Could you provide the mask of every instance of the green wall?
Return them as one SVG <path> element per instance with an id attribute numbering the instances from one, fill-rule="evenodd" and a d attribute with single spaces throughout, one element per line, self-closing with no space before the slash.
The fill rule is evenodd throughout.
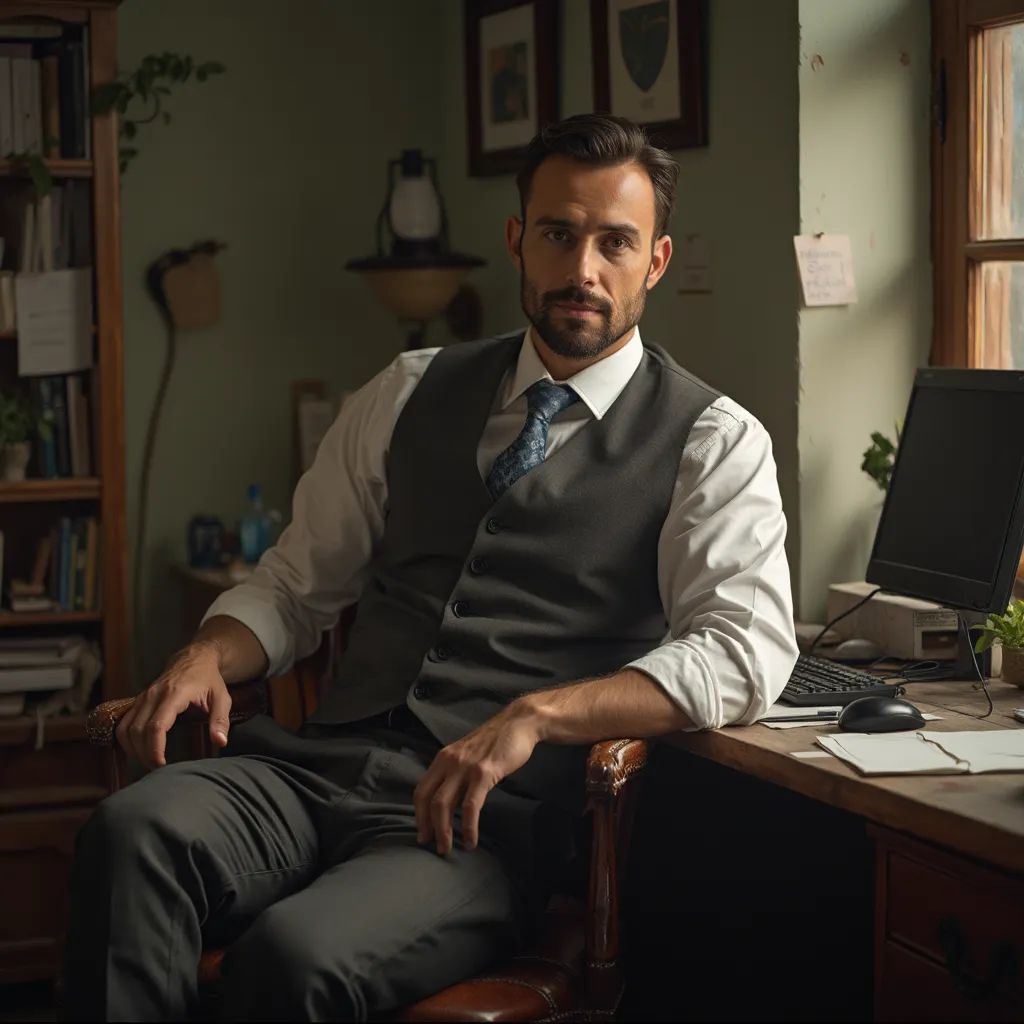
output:
<path id="1" fill-rule="evenodd" d="M 850 235 L 859 302 L 851 306 L 805 310 L 800 313 L 800 365 L 799 440 L 801 550 L 799 578 L 802 616 L 811 620 L 823 616 L 828 582 L 863 578 L 883 495 L 858 466 L 874 429 L 894 437 L 894 423 L 903 418 L 916 366 L 926 365 L 931 327 L 931 277 L 929 242 L 929 10 L 924 0 L 859 0 L 855 3 L 826 0 L 800 0 L 800 220 L 802 233 L 832 232 Z"/>
<path id="2" fill-rule="evenodd" d="M 224 62 L 228 71 L 202 85 L 183 85 L 170 100 L 173 122 L 140 130 L 140 153 L 122 180 L 128 509 L 133 534 L 143 438 L 164 355 L 164 330 L 141 284 L 147 264 L 166 250 L 214 236 L 230 245 L 218 258 L 222 279 L 222 323 L 215 328 L 181 336 L 178 360 L 163 416 L 152 472 L 143 614 L 135 639 L 143 652 L 144 682 L 157 672 L 179 639 L 179 595 L 168 566 L 185 558 L 185 523 L 197 511 L 237 519 L 250 481 L 262 481 L 271 505 L 286 510 L 290 499 L 291 446 L 290 381 L 303 377 L 325 378 L 335 391 L 359 385 L 400 351 L 403 331 L 367 297 L 364 282 L 342 268 L 347 259 L 370 252 L 376 213 L 384 199 L 385 161 L 410 145 L 434 149 L 442 114 L 435 100 L 436 3 L 248 0 L 127 0 L 120 8 L 119 65 L 130 70 L 148 53 L 169 50 Z"/>

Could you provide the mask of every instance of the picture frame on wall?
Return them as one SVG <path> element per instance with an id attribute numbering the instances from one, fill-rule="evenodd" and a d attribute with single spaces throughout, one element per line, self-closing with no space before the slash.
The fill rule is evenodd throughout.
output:
<path id="1" fill-rule="evenodd" d="M 487 176 L 518 171 L 528 143 L 543 124 L 558 120 L 558 0 L 464 0 L 466 93 L 467 100 L 468 173 L 472 176 Z"/>
<path id="2" fill-rule="evenodd" d="M 627 118 L 644 126 L 654 143 L 668 150 L 707 145 L 705 6 L 703 0 L 591 0 L 591 33 L 595 111 Z"/>

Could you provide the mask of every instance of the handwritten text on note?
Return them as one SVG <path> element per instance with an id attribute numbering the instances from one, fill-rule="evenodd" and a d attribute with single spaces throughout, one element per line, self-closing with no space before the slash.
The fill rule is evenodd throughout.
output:
<path id="1" fill-rule="evenodd" d="M 846 305 L 857 301 L 857 296 L 850 243 L 848 235 L 816 235 L 794 236 L 794 242 L 804 304 L 808 307 L 835 305 Z"/>

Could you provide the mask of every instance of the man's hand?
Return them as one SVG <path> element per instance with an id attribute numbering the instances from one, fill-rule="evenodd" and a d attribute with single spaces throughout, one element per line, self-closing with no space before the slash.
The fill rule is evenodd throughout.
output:
<path id="1" fill-rule="evenodd" d="M 461 800 L 463 846 L 473 850 L 477 844 L 480 811 L 489 791 L 503 779 L 526 763 L 539 741 L 538 726 L 533 716 L 514 703 L 470 733 L 439 751 L 414 792 L 414 800 L 418 840 L 422 845 L 435 839 L 439 855 L 446 855 L 453 846 L 452 826 L 456 805 Z"/>
<path id="2" fill-rule="evenodd" d="M 137 697 L 134 704 L 117 726 L 116 738 L 128 754 L 135 757 L 146 770 L 165 764 L 166 735 L 178 716 L 191 705 L 208 711 L 210 735 L 214 743 L 221 747 L 226 745 L 229 726 L 229 713 L 232 701 L 218 665 L 218 655 L 215 646 L 202 642 L 194 642 L 175 655 L 161 676 Z"/>

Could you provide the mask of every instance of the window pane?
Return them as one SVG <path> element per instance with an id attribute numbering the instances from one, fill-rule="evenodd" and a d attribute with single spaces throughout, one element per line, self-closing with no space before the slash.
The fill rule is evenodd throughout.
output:
<path id="1" fill-rule="evenodd" d="M 975 275 L 976 321 L 978 336 L 978 355 L 981 367 L 1024 369 L 1024 262 L 981 262 Z"/>
<path id="2" fill-rule="evenodd" d="M 979 51 L 981 88 L 980 123 L 975 128 L 982 133 L 980 180 L 977 195 L 976 235 L 981 239 L 1024 238 L 1024 22 L 986 30 L 981 33 Z"/>

